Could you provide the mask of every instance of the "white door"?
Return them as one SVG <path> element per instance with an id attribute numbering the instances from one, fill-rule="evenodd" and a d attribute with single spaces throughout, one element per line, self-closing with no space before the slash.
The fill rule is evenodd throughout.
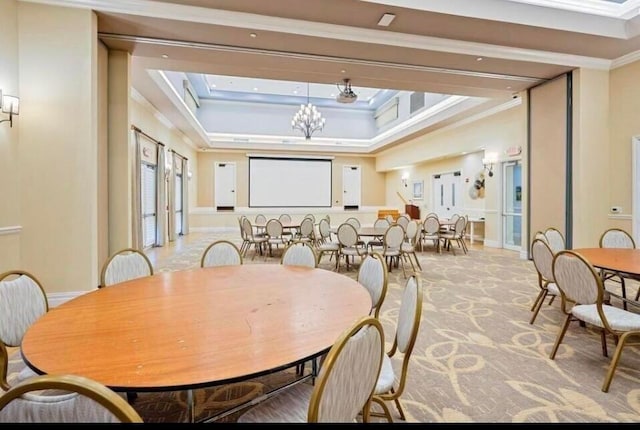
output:
<path id="1" fill-rule="evenodd" d="M 182 223 L 183 217 L 183 202 L 182 196 L 183 178 L 183 174 L 176 175 L 175 188 L 175 231 L 176 235 L 182 235 L 183 233 Z"/>
<path id="2" fill-rule="evenodd" d="M 214 181 L 215 197 L 215 205 L 217 209 L 233 209 L 236 204 L 236 174 L 235 163 L 223 162 L 215 162 L 215 177 Z"/>
<path id="3" fill-rule="evenodd" d="M 443 174 L 435 175 L 433 181 L 433 207 L 439 218 L 449 218 L 454 214 L 459 212 L 458 208 L 461 207 L 460 178 L 460 172 L 455 172 Z"/>
<path id="4" fill-rule="evenodd" d="M 522 234 L 522 171 L 521 164 L 517 161 L 503 163 L 503 202 L 502 206 L 503 234 L 503 248 L 514 250 L 521 250 Z"/>
<path id="5" fill-rule="evenodd" d="M 345 209 L 358 209 L 361 201 L 361 175 L 360 166 L 343 166 L 343 205 Z"/>

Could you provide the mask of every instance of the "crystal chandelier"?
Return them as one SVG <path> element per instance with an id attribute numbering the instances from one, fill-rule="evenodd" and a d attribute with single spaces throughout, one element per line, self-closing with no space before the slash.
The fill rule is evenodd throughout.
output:
<path id="1" fill-rule="evenodd" d="M 291 124 L 293 129 L 297 129 L 303 132 L 307 141 L 315 131 L 322 130 L 325 123 L 325 118 L 323 118 L 321 114 L 316 108 L 316 107 L 309 102 L 309 82 L 307 85 L 307 105 L 302 104 L 300 108 L 293 118 Z"/>

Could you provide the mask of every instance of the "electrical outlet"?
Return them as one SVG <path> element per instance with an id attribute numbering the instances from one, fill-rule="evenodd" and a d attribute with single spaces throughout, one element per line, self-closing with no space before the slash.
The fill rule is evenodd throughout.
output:
<path id="1" fill-rule="evenodd" d="M 610 210 L 612 214 L 613 213 L 620 213 L 622 212 L 622 208 L 618 206 L 612 206 Z"/>

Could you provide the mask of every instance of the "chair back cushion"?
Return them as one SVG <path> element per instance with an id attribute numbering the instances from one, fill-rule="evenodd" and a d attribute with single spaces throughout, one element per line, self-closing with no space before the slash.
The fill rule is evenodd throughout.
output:
<path id="1" fill-rule="evenodd" d="M 288 246 L 283 254 L 281 263 L 284 265 L 303 266 L 314 268 L 317 267 L 317 260 L 315 252 L 307 243 L 294 243 Z"/>
<path id="2" fill-rule="evenodd" d="M 314 225 L 314 221 L 310 218 L 304 218 L 300 225 L 300 236 L 308 238 L 313 236 Z"/>
<path id="3" fill-rule="evenodd" d="M 548 245 L 544 240 L 538 238 L 533 241 L 532 248 L 532 256 L 535 267 L 537 271 L 545 281 L 554 282 L 552 265 L 554 256 L 552 251 Z"/>
<path id="4" fill-rule="evenodd" d="M 419 231 L 418 222 L 415 220 L 410 220 L 406 227 L 406 236 L 409 241 L 413 244 L 417 243 L 417 239 Z"/>
<path id="5" fill-rule="evenodd" d="M 433 216 L 429 216 L 425 219 L 424 224 L 424 229 L 427 235 L 433 235 L 437 234 L 440 228 L 440 224 L 438 218 Z"/>
<path id="6" fill-rule="evenodd" d="M 372 309 L 379 310 L 384 298 L 387 286 L 387 268 L 383 257 L 376 253 L 368 255 L 361 264 L 358 272 L 357 281 L 367 289 L 371 297 L 372 303 Z"/>
<path id="7" fill-rule="evenodd" d="M 281 214 L 278 219 L 282 224 L 286 224 L 291 223 L 292 219 L 290 215 L 286 214 Z"/>
<path id="8" fill-rule="evenodd" d="M 389 227 L 390 224 L 388 220 L 384 218 L 379 218 L 381 219 L 377 219 L 374 223 L 374 228 L 385 228 Z"/>
<path id="9" fill-rule="evenodd" d="M 385 248 L 394 249 L 399 249 L 401 246 L 405 236 L 404 229 L 400 224 L 394 224 L 389 227 L 385 233 L 384 240 Z"/>
<path id="10" fill-rule="evenodd" d="M 39 318 L 47 312 L 48 306 L 45 294 L 36 280 L 25 272 L 8 272 L 0 277 L 0 342 L 9 346 L 19 346 L 28 328 Z M 13 280 L 13 275 L 19 276 Z"/>
<path id="11" fill-rule="evenodd" d="M 555 255 L 553 263 L 553 274 L 557 287 L 565 294 L 566 298 L 580 305 L 588 305 L 597 303 L 599 295 L 602 296 L 602 288 L 600 279 L 591 264 L 579 255 L 571 251 L 562 251 Z"/>
<path id="12" fill-rule="evenodd" d="M 361 223 L 360 222 L 357 218 L 353 217 L 349 217 L 345 222 L 351 225 L 357 229 L 358 229 L 361 227 Z"/>
<path id="13" fill-rule="evenodd" d="M 347 331 L 336 341 L 327 355 L 315 384 L 309 407 L 308 417 L 310 422 L 330 422 L 335 423 L 354 422 L 369 400 L 375 387 L 380 371 L 384 349 L 384 338 L 382 326 L 378 320 L 372 317 L 366 317 L 355 324 L 353 328 Z"/>
<path id="14" fill-rule="evenodd" d="M 266 227 L 266 231 L 269 236 L 270 237 L 274 238 L 278 238 L 282 236 L 283 230 L 283 226 L 280 220 L 275 219 L 271 219 L 267 222 Z"/>
<path id="15" fill-rule="evenodd" d="M 261 214 L 258 214 L 255 218 L 255 223 L 257 224 L 261 224 L 266 223 L 267 219 L 266 219 L 265 215 Z"/>
<path id="16" fill-rule="evenodd" d="M 140 252 L 125 252 L 117 254 L 108 262 L 104 272 L 103 281 L 103 286 L 106 286 L 134 279 L 146 276 L 151 276 L 153 272 L 146 258 Z"/>
<path id="17" fill-rule="evenodd" d="M 619 229 L 610 229 L 604 232 L 600 240 L 600 247 L 605 248 L 618 248 L 635 249 L 635 243 L 632 237 L 626 231 Z"/>
<path id="18" fill-rule="evenodd" d="M 341 245 L 347 247 L 351 247 L 355 246 L 358 240 L 358 236 L 356 228 L 352 225 L 346 222 L 338 226 L 337 234 L 338 240 Z"/>
<path id="19" fill-rule="evenodd" d="M 415 275 L 408 277 L 401 301 L 401 305 L 398 315 L 397 331 L 396 338 L 399 351 L 404 354 L 410 353 L 413 347 L 418 331 L 421 318 L 422 304 L 422 293 L 419 280 Z"/>
<path id="20" fill-rule="evenodd" d="M 565 240 L 561 232 L 554 228 L 548 228 L 544 233 L 548 243 L 550 247 L 554 254 L 565 249 Z"/>
<path id="21" fill-rule="evenodd" d="M 204 251 L 201 263 L 201 267 L 210 267 L 221 266 L 238 265 L 242 264 L 242 259 L 238 249 L 232 242 L 221 240 L 213 243 Z"/>
<path id="22" fill-rule="evenodd" d="M 319 221 L 319 227 L 318 227 L 320 235 L 323 238 L 329 238 L 331 235 L 331 230 L 329 221 L 325 218 L 324 218 Z"/>

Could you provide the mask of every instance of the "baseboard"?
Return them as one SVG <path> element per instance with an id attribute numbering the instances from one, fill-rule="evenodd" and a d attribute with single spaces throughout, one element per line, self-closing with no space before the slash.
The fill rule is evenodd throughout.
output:
<path id="1" fill-rule="evenodd" d="M 501 244 L 498 241 L 488 240 L 485 239 L 483 244 L 485 248 L 486 247 L 497 248 L 502 248 Z"/>
<path id="2" fill-rule="evenodd" d="M 51 308 L 55 307 L 64 303 L 74 298 L 84 294 L 89 291 L 77 291 L 75 292 L 71 292 L 49 293 L 47 294 L 47 298 L 50 309 Z"/>

